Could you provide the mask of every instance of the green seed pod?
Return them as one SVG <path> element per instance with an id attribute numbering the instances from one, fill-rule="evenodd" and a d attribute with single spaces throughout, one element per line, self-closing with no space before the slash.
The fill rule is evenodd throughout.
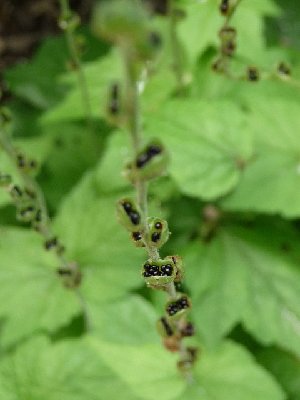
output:
<path id="1" fill-rule="evenodd" d="M 174 327 L 173 327 L 171 322 L 165 317 L 161 317 L 157 322 L 156 326 L 157 326 L 158 333 L 159 333 L 162 338 L 173 336 L 175 332 Z"/>
<path id="2" fill-rule="evenodd" d="M 8 174 L 0 173 L 0 187 L 6 187 L 10 185 L 12 181 L 12 177 Z"/>
<path id="3" fill-rule="evenodd" d="M 141 150 L 135 160 L 127 165 L 125 169 L 125 174 L 132 183 L 138 180 L 148 180 L 160 176 L 165 173 L 169 160 L 169 156 L 165 148 L 162 143 L 158 140 L 153 140 L 146 146 Z"/>
<path id="4" fill-rule="evenodd" d="M 148 15 L 147 11 L 140 1 L 130 0 L 112 0 L 99 4 L 95 7 L 92 18 L 92 30 L 96 36 L 105 38 L 113 42 L 122 43 L 130 42 L 135 43 L 139 41 L 141 37 L 145 37 L 148 21 Z"/>
<path id="5" fill-rule="evenodd" d="M 67 288 L 69 289 L 73 289 L 79 287 L 82 279 L 82 275 L 80 270 L 78 266 L 75 262 L 68 263 L 68 264 L 57 269 L 57 273 L 62 280 L 63 285 Z"/>
<path id="6" fill-rule="evenodd" d="M 191 307 L 191 302 L 187 295 L 186 294 L 178 293 L 176 300 L 170 300 L 166 305 L 166 312 L 169 318 L 174 319 L 179 319 L 188 312 L 188 311 Z"/>
<path id="7" fill-rule="evenodd" d="M 167 221 L 164 220 L 159 218 L 151 217 L 147 219 L 148 226 L 149 228 L 147 234 L 147 242 L 151 244 L 150 245 L 154 247 L 159 248 L 164 244 L 166 243 L 169 237 L 170 232 L 169 231 Z"/>
<path id="8" fill-rule="evenodd" d="M 256 67 L 248 67 L 247 72 L 247 80 L 248 80 L 252 82 L 257 82 L 259 79 L 259 72 Z"/>
<path id="9" fill-rule="evenodd" d="M 34 220 L 36 215 L 36 208 L 31 204 L 26 206 L 23 205 L 17 209 L 17 219 L 22 222 L 30 222 Z"/>
<path id="10" fill-rule="evenodd" d="M 124 198 L 120 200 L 119 200 L 117 204 L 117 213 L 119 221 L 126 229 L 132 232 L 140 231 L 141 227 L 141 213 L 140 211 L 133 200 L 129 198 Z"/>
<path id="11" fill-rule="evenodd" d="M 149 260 L 145 262 L 142 268 L 142 276 L 144 277 L 146 284 L 150 286 L 159 288 L 165 285 L 174 281 L 176 274 L 176 268 L 173 262 L 169 259 L 160 259 L 155 261 Z"/>
<path id="12" fill-rule="evenodd" d="M 278 75 L 279 73 L 282 76 L 289 77 L 291 74 L 291 70 L 289 66 L 283 62 L 280 62 L 277 68 Z"/>
<path id="13" fill-rule="evenodd" d="M 131 238 L 134 243 L 136 247 L 145 247 L 145 244 L 142 238 L 142 236 L 141 232 L 137 231 L 131 233 Z"/>
<path id="14" fill-rule="evenodd" d="M 10 187 L 9 192 L 11 196 L 14 201 L 20 201 L 23 197 L 23 192 L 19 186 L 18 185 L 14 185 Z"/>
<path id="15" fill-rule="evenodd" d="M 219 31 L 219 35 L 221 42 L 221 53 L 226 56 L 232 56 L 234 53 L 236 49 L 236 31 L 234 28 L 225 26 Z"/>
<path id="16" fill-rule="evenodd" d="M 179 255 L 175 255 L 173 256 L 169 256 L 165 258 L 167 259 L 171 259 L 175 265 L 176 267 L 176 276 L 174 280 L 174 282 L 181 282 L 183 279 L 184 271 L 182 257 L 178 256 Z"/>
<path id="17" fill-rule="evenodd" d="M 221 0 L 221 2 L 219 6 L 220 13 L 224 16 L 228 16 L 232 14 L 236 5 L 236 0 Z"/>

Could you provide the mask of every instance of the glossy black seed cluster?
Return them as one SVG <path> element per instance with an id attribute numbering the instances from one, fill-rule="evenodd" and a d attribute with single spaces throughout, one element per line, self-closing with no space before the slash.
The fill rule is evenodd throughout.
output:
<path id="1" fill-rule="evenodd" d="M 116 83 L 115 83 L 111 86 L 110 93 L 110 101 L 108 107 L 109 112 L 113 115 L 117 115 L 120 111 L 120 100 L 119 85 Z"/>
<path id="2" fill-rule="evenodd" d="M 172 302 L 167 306 L 166 311 L 169 316 L 173 316 L 182 310 L 190 308 L 189 307 L 189 303 L 188 298 L 184 296 L 177 300 Z"/>
<path id="3" fill-rule="evenodd" d="M 181 328 L 180 332 L 183 337 L 190 337 L 194 335 L 195 334 L 195 330 L 194 325 L 190 322 L 188 322 L 185 326 Z"/>
<path id="4" fill-rule="evenodd" d="M 122 203 L 122 205 L 126 213 L 130 219 L 133 225 L 138 225 L 140 222 L 140 214 L 135 210 L 133 208 L 130 202 L 125 201 L 125 202 Z"/>
<path id="5" fill-rule="evenodd" d="M 136 166 L 137 168 L 141 168 L 145 166 L 151 159 L 162 152 L 162 148 L 160 146 L 156 145 L 149 145 L 144 152 L 140 154 L 137 158 L 136 162 Z"/>
<path id="6" fill-rule="evenodd" d="M 227 15 L 229 10 L 229 1 L 231 0 L 222 0 L 220 5 L 219 8 L 222 15 Z"/>
<path id="7" fill-rule="evenodd" d="M 173 331 L 166 318 L 164 317 L 163 316 L 160 320 L 162 325 L 163 325 L 165 332 L 168 336 L 172 336 L 174 332 Z"/>
<path id="8" fill-rule="evenodd" d="M 149 263 L 145 263 L 147 264 L 144 264 L 144 270 L 143 275 L 145 278 L 155 276 L 172 276 L 173 270 L 173 266 L 170 264 L 163 265 L 160 267 L 157 265 L 153 265 Z"/>
<path id="9" fill-rule="evenodd" d="M 50 250 L 58 245 L 58 242 L 57 237 L 52 237 L 54 238 L 51 238 L 45 241 L 44 246 L 46 250 Z"/>
<path id="10" fill-rule="evenodd" d="M 248 80 L 254 82 L 259 80 L 259 75 L 258 70 L 254 67 L 249 67 L 247 71 L 247 74 Z"/>

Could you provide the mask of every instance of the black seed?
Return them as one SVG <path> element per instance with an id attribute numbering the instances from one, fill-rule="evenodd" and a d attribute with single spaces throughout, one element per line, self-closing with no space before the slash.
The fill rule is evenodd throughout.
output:
<path id="1" fill-rule="evenodd" d="M 160 146 L 156 145 L 150 145 L 149 147 L 148 145 L 146 152 L 149 158 L 151 158 L 155 156 L 156 155 L 160 154 L 162 152 L 162 148 Z"/>
<path id="2" fill-rule="evenodd" d="M 195 334 L 195 330 L 194 325 L 190 322 L 188 322 L 181 330 L 181 335 L 184 337 L 190 337 L 194 335 Z"/>
<path id="3" fill-rule="evenodd" d="M 58 242 L 57 237 L 54 237 L 45 241 L 44 246 L 46 250 L 49 250 L 57 246 Z"/>
<path id="4" fill-rule="evenodd" d="M 134 232 L 133 231 L 132 236 L 135 241 L 138 241 L 142 239 L 142 236 L 140 232 Z"/>
<path id="5" fill-rule="evenodd" d="M 222 0 L 222 1 L 219 8 L 220 8 L 220 12 L 224 15 L 228 15 L 227 14 L 229 10 L 229 0 Z"/>
<path id="6" fill-rule="evenodd" d="M 149 272 L 150 272 L 152 276 L 160 276 L 159 266 L 155 265 L 152 265 L 150 269 L 149 268 Z"/>
<path id="7" fill-rule="evenodd" d="M 138 225 L 140 221 L 140 216 L 136 211 L 133 211 L 129 212 L 129 217 L 133 225 Z"/>
<path id="8" fill-rule="evenodd" d="M 139 155 L 136 161 L 136 166 L 137 168 L 141 168 L 148 162 L 150 158 L 147 153 L 143 153 Z"/>
<path id="9" fill-rule="evenodd" d="M 122 204 L 122 205 L 127 214 L 132 210 L 132 206 L 129 202 L 125 202 L 123 203 Z"/>
<path id="10" fill-rule="evenodd" d="M 144 264 L 144 270 L 146 271 L 150 271 L 152 267 L 152 265 L 148 263 Z"/>
<path id="11" fill-rule="evenodd" d="M 161 230 L 162 228 L 162 223 L 160 222 L 156 222 L 155 224 L 155 228 Z"/>
<path id="12" fill-rule="evenodd" d="M 165 317 L 162 317 L 160 320 L 165 330 L 165 331 L 168 336 L 172 336 L 173 335 L 173 331 L 171 327 L 168 323 L 168 322 Z"/>
<path id="13" fill-rule="evenodd" d="M 146 279 L 146 277 L 151 277 L 152 275 L 150 272 L 146 271 L 145 272 L 144 270 L 143 275 Z"/>
<path id="14" fill-rule="evenodd" d="M 156 232 L 154 232 L 151 236 L 152 243 L 153 242 L 157 242 L 159 241 L 161 236 L 160 233 Z"/>
<path id="15" fill-rule="evenodd" d="M 172 265 L 168 264 L 167 265 L 163 265 L 161 268 L 162 276 L 166 275 L 167 276 L 171 276 L 173 272 L 173 268 Z"/>

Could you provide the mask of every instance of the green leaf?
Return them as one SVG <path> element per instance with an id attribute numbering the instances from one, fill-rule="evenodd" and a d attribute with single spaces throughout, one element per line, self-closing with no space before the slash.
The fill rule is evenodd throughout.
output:
<path id="1" fill-rule="evenodd" d="M 116 399 L 121 396 L 122 400 L 139 400 L 129 388 L 102 362 L 101 358 L 93 352 L 84 339 L 71 341 L 64 341 L 53 344 L 45 337 L 39 336 L 18 347 L 16 353 L 1 359 L 0 368 L 0 397 L 7 400 L 85 400 L 89 399 L 98 400 Z"/>
<path id="2" fill-rule="evenodd" d="M 268 348 L 259 352 L 256 356 L 259 362 L 273 374 L 285 390 L 289 396 L 289 400 L 300 400 L 300 382 L 299 378 L 300 374 L 300 358 L 295 356 L 276 348 Z"/>
<path id="3" fill-rule="evenodd" d="M 150 325 L 155 323 L 152 307 L 143 300 L 135 298 L 124 303 L 120 309 L 117 305 L 110 319 L 109 328 L 104 324 L 104 335 L 101 329 L 89 340 L 91 347 L 104 361 L 131 389 L 139 398 L 147 400 L 155 400 L 159 392 L 159 400 L 195 400 L 203 399 L 208 400 L 251 400 L 255 398 L 259 400 L 278 400 L 284 398 L 282 391 L 268 373 L 258 366 L 245 349 L 231 342 L 223 342 L 218 349 L 213 352 L 204 349 L 200 350 L 200 358 L 196 367 L 193 385 L 187 385 L 176 370 L 176 356 L 167 352 L 159 342 L 158 334 L 154 335 Z"/>
<path id="4" fill-rule="evenodd" d="M 189 99 L 173 101 L 165 104 L 158 113 L 146 119 L 146 129 L 147 135 L 159 136 L 166 145 L 171 153 L 171 164 L 169 169 L 171 175 L 184 193 L 204 199 L 213 199 L 225 194 L 236 186 L 241 176 L 241 170 L 240 166 L 250 158 L 252 153 L 252 144 L 244 116 L 240 109 L 234 105 L 227 102 L 205 102 Z"/>
<path id="5" fill-rule="evenodd" d="M 300 181 L 300 147 L 298 133 L 300 126 L 298 102 L 281 99 L 264 99 L 258 98 L 252 101 L 255 106 L 248 120 L 255 139 L 256 153 L 253 159 L 245 169 L 239 184 L 233 192 L 222 203 L 222 207 L 229 210 L 249 210 L 268 213 L 280 213 L 287 218 L 300 216 L 300 197 L 298 188 Z"/>
<path id="6" fill-rule="evenodd" d="M 76 260 L 81 266 L 84 277 L 81 291 L 85 301 L 97 304 L 110 301 L 123 295 L 127 291 L 136 287 L 142 282 L 140 271 L 142 261 L 145 257 L 144 249 L 137 249 L 130 241 L 130 236 L 117 221 L 116 214 L 116 202 L 123 194 L 106 196 L 100 193 L 93 173 L 89 173 L 77 186 L 70 195 L 66 196 L 55 222 L 56 228 L 62 238 L 67 250 L 67 257 Z"/>
<path id="7" fill-rule="evenodd" d="M 281 226 L 276 227 L 267 223 L 245 229 L 229 226 L 219 229 L 214 239 L 209 243 L 195 242 L 186 247 L 186 278 L 192 294 L 195 320 L 200 334 L 204 341 L 213 346 L 240 321 L 248 331 L 265 344 L 277 344 L 300 355 L 300 305 L 299 301 L 300 279 L 298 241 L 297 234 Z"/>
<path id="8" fill-rule="evenodd" d="M 5 319 L 1 335 L 1 344 L 6 345 L 31 334 L 35 331 L 45 329 L 53 331 L 62 325 L 67 323 L 72 317 L 80 312 L 80 304 L 73 291 L 65 289 L 56 274 L 57 260 L 43 249 L 43 241 L 37 233 L 18 228 L 1 228 L 0 233 L 0 256 L 1 260 L 0 277 L 2 284 L 0 295 L 0 316 Z"/>

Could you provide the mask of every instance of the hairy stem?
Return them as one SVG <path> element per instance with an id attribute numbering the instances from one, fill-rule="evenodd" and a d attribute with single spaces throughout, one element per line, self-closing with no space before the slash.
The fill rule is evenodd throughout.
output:
<path id="1" fill-rule="evenodd" d="M 125 71 L 126 89 L 125 97 L 126 101 L 125 110 L 127 118 L 127 123 L 132 145 L 132 154 L 134 161 L 137 157 L 142 143 L 142 136 L 140 120 L 140 111 L 138 83 L 138 78 L 136 70 L 136 63 L 134 57 L 131 53 L 130 48 L 124 46 L 123 51 L 123 55 Z M 158 249 L 152 245 L 147 239 L 148 237 L 147 233 L 149 228 L 147 222 L 148 210 L 147 182 L 138 179 L 135 183 L 137 202 L 141 211 L 142 225 L 142 233 L 144 242 L 148 256 L 151 260 L 158 260 L 160 256 Z M 177 294 L 175 285 L 174 282 L 167 284 L 165 289 L 169 299 L 172 300 L 176 299 Z M 188 353 L 184 344 L 181 340 L 180 343 L 179 353 L 183 358 Z M 186 374 L 186 378 L 188 382 L 192 382 L 192 372 L 188 371 Z M 185 318 L 177 322 L 177 329 L 184 322 Z"/>
<path id="2" fill-rule="evenodd" d="M 80 89 L 82 100 L 82 104 L 84 108 L 87 124 L 91 132 L 93 132 L 92 118 L 91 103 L 87 84 L 85 75 L 82 66 L 79 53 L 77 44 L 74 35 L 74 31 L 72 26 L 67 21 L 64 27 L 66 39 L 72 62 L 78 78 L 78 84 Z M 72 15 L 68 0 L 60 0 L 61 12 L 62 17 L 68 18 L 68 16 Z"/>

